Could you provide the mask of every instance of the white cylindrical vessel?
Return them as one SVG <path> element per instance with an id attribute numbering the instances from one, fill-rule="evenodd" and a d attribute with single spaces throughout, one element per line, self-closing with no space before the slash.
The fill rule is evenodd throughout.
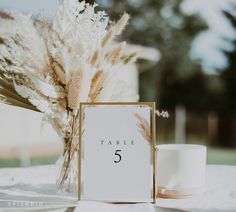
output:
<path id="1" fill-rule="evenodd" d="M 164 198 L 183 198 L 187 197 L 204 192 L 205 188 L 205 181 L 206 159 L 206 147 L 202 145 L 182 144 L 168 144 L 164 145 L 158 145 L 157 158 L 157 196 Z"/>

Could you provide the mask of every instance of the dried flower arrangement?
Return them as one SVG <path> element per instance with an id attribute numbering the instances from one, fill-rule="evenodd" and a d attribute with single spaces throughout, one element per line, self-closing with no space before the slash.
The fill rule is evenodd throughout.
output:
<path id="1" fill-rule="evenodd" d="M 75 186 L 77 179 L 77 157 L 76 152 L 79 140 L 79 106 L 80 102 L 117 102 L 138 100 L 138 96 L 128 93 L 129 87 L 118 79 L 116 75 L 123 68 L 129 64 L 135 62 L 137 55 L 135 51 L 125 54 L 126 42 L 118 42 L 116 37 L 120 35 L 126 26 L 129 20 L 129 15 L 125 13 L 117 23 L 109 24 L 109 18 L 104 11 L 96 11 L 96 4 L 90 5 L 84 1 L 72 0 L 61 0 L 56 12 L 55 16 L 51 24 L 41 19 L 32 19 L 30 15 L 24 15 L 16 11 L 7 13 L 0 12 L 0 101 L 7 104 L 35 111 L 42 112 L 45 120 L 51 124 L 63 141 L 64 148 L 62 156 L 58 162 L 60 169 L 57 183 L 60 189 L 72 192 L 76 190 Z M 156 111 L 156 116 L 168 117 L 168 113 L 164 111 L 160 112 Z M 139 125 L 140 131 L 145 130 L 148 126 L 141 124 Z M 148 141 L 151 137 L 146 132 L 145 136 Z M 143 122 L 142 118 L 135 116 L 139 121 Z"/>
<path id="2" fill-rule="evenodd" d="M 78 143 L 78 111 L 80 102 L 96 102 L 123 101 L 130 99 L 126 92 L 127 88 L 124 86 L 119 86 L 120 90 L 115 92 L 118 82 L 116 75 L 118 71 L 129 63 L 134 62 L 136 58 L 135 52 L 125 56 L 123 52 L 126 46 L 126 42 L 113 41 L 117 36 L 121 34 L 129 19 L 129 15 L 125 13 L 118 22 L 108 27 L 109 18 L 104 11 L 95 11 L 97 4 L 91 5 L 83 1 L 73 0 L 62 0 L 59 5 L 54 18 L 51 24 L 39 19 L 33 19 L 28 15 L 24 15 L 18 12 L 0 13 L 0 101 L 12 105 L 44 113 L 46 119 L 63 139 L 64 147 L 63 157 L 61 161 L 62 168 L 58 180 L 59 188 L 71 191 L 77 178 L 76 159 L 76 151 Z"/>

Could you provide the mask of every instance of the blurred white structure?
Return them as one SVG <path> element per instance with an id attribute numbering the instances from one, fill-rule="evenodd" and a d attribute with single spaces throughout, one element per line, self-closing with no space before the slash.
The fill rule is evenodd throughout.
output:
<path id="1" fill-rule="evenodd" d="M 60 141 L 57 135 L 51 127 L 50 125 L 44 126 L 42 131 L 41 129 L 42 121 L 43 114 L 20 108 L 3 104 L 4 103 L 0 103 L 0 159 L 16 158 L 20 158 L 22 166 L 26 166 L 30 165 L 30 157 L 33 156 L 49 155 L 58 153 L 60 150 Z"/>
<path id="2" fill-rule="evenodd" d="M 181 105 L 177 105 L 175 109 L 175 143 L 178 144 L 185 144 L 186 142 L 186 109 L 185 107 Z"/>

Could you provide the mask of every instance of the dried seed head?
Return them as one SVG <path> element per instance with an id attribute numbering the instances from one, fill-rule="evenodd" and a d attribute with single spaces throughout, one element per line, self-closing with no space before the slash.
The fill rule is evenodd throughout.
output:
<path id="1" fill-rule="evenodd" d="M 97 66 L 100 60 L 101 56 L 101 50 L 99 49 L 97 49 L 92 56 L 90 60 L 90 64 L 94 66 Z"/>
<path id="2" fill-rule="evenodd" d="M 130 16 L 126 13 L 125 12 L 115 26 L 116 31 L 116 35 L 120 35 L 128 23 Z"/>
<path id="3" fill-rule="evenodd" d="M 101 46 L 104 48 L 108 46 L 114 38 L 116 33 L 116 31 L 114 27 L 111 27 L 108 31 L 104 37 L 103 37 Z"/>
<path id="4" fill-rule="evenodd" d="M 76 110 L 79 108 L 79 103 L 81 102 L 85 102 L 88 100 L 88 96 L 91 82 L 91 78 L 93 69 L 91 68 L 89 64 L 86 63 L 79 58 L 77 60 L 75 57 L 75 59 L 71 66 L 70 73 L 70 79 L 68 85 L 68 105 L 71 109 Z"/>
<path id="5" fill-rule="evenodd" d="M 150 142 L 151 140 L 151 133 L 150 126 L 147 120 L 141 116 L 137 113 L 134 114 L 134 115 L 138 121 L 137 125 L 139 129 L 140 132 L 145 139 Z"/>
<path id="6" fill-rule="evenodd" d="M 56 62 L 52 63 L 52 66 L 54 70 L 58 80 L 60 82 L 64 85 L 66 84 L 66 78 L 65 73 L 61 65 Z"/>
<path id="7" fill-rule="evenodd" d="M 132 53 L 123 58 L 123 63 L 126 64 L 135 62 L 137 58 L 137 53 L 135 52 L 133 53 Z"/>
<path id="8" fill-rule="evenodd" d="M 81 87 L 81 83 L 83 76 L 83 71 L 80 67 L 77 71 L 72 71 L 70 75 L 70 80 L 68 86 L 68 106 L 72 109 L 77 109 L 79 107 L 80 93 Z"/>
<path id="9" fill-rule="evenodd" d="M 107 73 L 103 71 L 99 70 L 94 74 L 94 76 L 92 78 L 91 83 L 89 95 L 89 100 L 92 102 L 96 101 L 97 96 L 98 96 L 102 89 L 104 85 L 104 83 L 107 77 Z"/>
<path id="10" fill-rule="evenodd" d="M 121 42 L 123 43 L 120 43 L 117 47 L 113 49 L 111 53 L 108 55 L 108 59 L 111 64 L 114 65 L 118 63 L 126 46 L 126 42 Z"/>

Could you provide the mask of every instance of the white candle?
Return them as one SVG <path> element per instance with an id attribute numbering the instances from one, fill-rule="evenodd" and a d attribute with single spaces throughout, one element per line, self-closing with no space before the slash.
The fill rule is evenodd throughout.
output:
<path id="1" fill-rule="evenodd" d="M 187 197 L 204 192 L 205 188 L 205 180 L 206 158 L 206 147 L 201 145 L 181 144 L 167 144 L 158 146 L 157 159 L 157 196 L 165 198 L 183 198 Z"/>

